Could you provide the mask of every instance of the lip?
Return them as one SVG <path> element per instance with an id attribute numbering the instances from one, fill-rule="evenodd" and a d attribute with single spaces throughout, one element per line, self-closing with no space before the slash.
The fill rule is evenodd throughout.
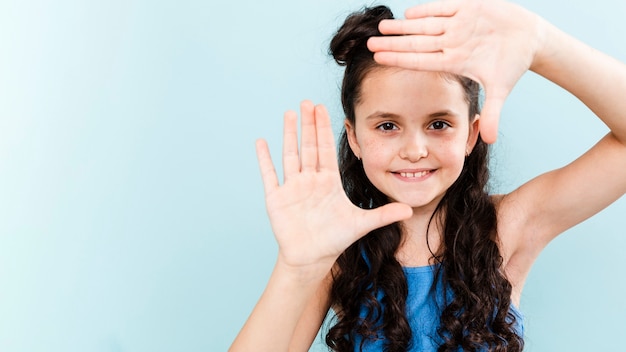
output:
<path id="1" fill-rule="evenodd" d="M 396 178 L 402 181 L 407 182 L 420 182 L 425 180 L 431 177 L 438 169 L 402 169 L 400 170 L 391 171 L 391 174 Z"/>

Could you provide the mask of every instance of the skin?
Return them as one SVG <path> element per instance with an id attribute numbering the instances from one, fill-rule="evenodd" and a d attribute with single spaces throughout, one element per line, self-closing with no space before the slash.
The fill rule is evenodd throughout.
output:
<path id="1" fill-rule="evenodd" d="M 626 193 L 626 99 L 626 66 L 567 35 L 537 16 L 515 5 L 497 0 L 450 0 L 420 5 L 406 11 L 406 20 L 383 21 L 380 25 L 381 33 L 394 35 L 370 39 L 368 45 L 379 64 L 417 71 L 445 71 L 473 78 L 485 86 L 487 101 L 480 118 L 480 133 L 487 142 L 495 141 L 498 117 L 504 100 L 517 81 L 529 69 L 566 89 L 587 105 L 611 131 L 592 148 L 569 165 L 539 176 L 509 194 L 496 196 L 498 239 L 504 260 L 503 269 L 513 287 L 512 301 L 518 305 L 525 280 L 535 259 L 546 245 L 562 232 L 595 214 Z M 352 205 L 341 189 L 329 116 L 323 107 L 305 101 L 301 106 L 302 140 L 298 150 L 295 112 L 286 113 L 283 161 L 286 181 L 280 186 L 265 141 L 257 142 L 257 152 L 265 189 L 267 208 L 279 249 L 276 266 L 264 293 L 231 347 L 231 351 L 307 351 L 328 309 L 329 274 L 337 257 L 352 243 L 372 229 L 394 222 L 420 217 L 413 206 L 427 203 L 432 195 L 415 196 L 421 201 L 412 204 L 392 203 L 374 210 L 362 210 Z M 354 151 L 371 153 L 360 135 L 358 119 L 353 133 L 359 148 Z M 363 160 L 375 170 L 383 171 L 371 160 Z M 398 200 L 410 202 L 397 195 Z M 403 114 L 410 119 L 416 116 Z"/>

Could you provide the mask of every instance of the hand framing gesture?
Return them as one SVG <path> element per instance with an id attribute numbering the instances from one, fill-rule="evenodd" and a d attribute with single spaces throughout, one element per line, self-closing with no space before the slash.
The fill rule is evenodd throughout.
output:
<path id="1" fill-rule="evenodd" d="M 325 108 L 320 105 L 315 107 L 309 100 L 301 103 L 301 145 L 299 151 L 297 131 L 297 114 L 292 111 L 286 112 L 284 120 L 284 138 L 283 155 L 284 183 L 280 185 L 266 142 L 262 140 L 257 141 L 257 153 L 265 191 L 267 209 L 274 233 L 279 245 L 279 260 L 283 260 L 287 265 L 299 268 L 322 265 L 326 272 L 331 268 L 336 259 L 348 246 L 373 229 L 411 217 L 412 211 L 408 205 L 394 203 L 372 210 L 364 210 L 352 204 L 343 190 L 339 174 L 335 144 L 329 117 Z"/>
<path id="2" fill-rule="evenodd" d="M 381 64 L 417 70 L 450 72 L 468 77 L 480 83 L 485 89 L 486 98 L 481 117 L 481 136 L 488 144 L 496 141 L 499 116 L 505 100 L 518 80 L 531 66 L 541 43 L 541 35 L 538 24 L 539 17 L 516 5 L 497 0 L 450 0 L 424 4 L 406 10 L 406 20 L 386 20 L 381 22 L 379 28 L 382 33 L 389 36 L 371 38 L 368 43 L 369 49 L 375 52 L 375 60 Z"/>

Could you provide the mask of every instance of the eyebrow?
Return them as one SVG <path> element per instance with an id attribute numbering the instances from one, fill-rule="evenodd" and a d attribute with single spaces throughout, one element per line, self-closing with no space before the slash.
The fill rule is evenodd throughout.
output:
<path id="1" fill-rule="evenodd" d="M 389 112 L 380 111 L 376 111 L 365 118 L 367 120 L 374 119 L 397 118 L 402 116 Z M 451 110 L 445 109 L 446 110 L 437 111 L 429 114 L 424 117 L 428 118 L 435 118 L 447 116 L 460 116 Z"/>
<path id="2" fill-rule="evenodd" d="M 375 112 L 369 115 L 364 119 L 368 120 L 375 119 L 396 118 L 400 116 L 399 115 L 387 112 L 377 111 L 375 111 Z"/>

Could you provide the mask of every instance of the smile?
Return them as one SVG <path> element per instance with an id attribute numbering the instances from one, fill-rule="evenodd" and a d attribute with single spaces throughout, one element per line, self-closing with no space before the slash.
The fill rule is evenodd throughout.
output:
<path id="1" fill-rule="evenodd" d="M 402 172 L 398 173 L 403 177 L 410 178 L 417 178 L 422 177 L 428 174 L 431 171 L 423 171 L 419 172 L 413 172 L 415 173 L 407 172 Z"/>
<path id="2" fill-rule="evenodd" d="M 422 181 L 427 179 L 437 170 L 435 169 L 431 170 L 404 170 L 392 172 L 393 175 L 401 180 L 408 181 Z"/>

